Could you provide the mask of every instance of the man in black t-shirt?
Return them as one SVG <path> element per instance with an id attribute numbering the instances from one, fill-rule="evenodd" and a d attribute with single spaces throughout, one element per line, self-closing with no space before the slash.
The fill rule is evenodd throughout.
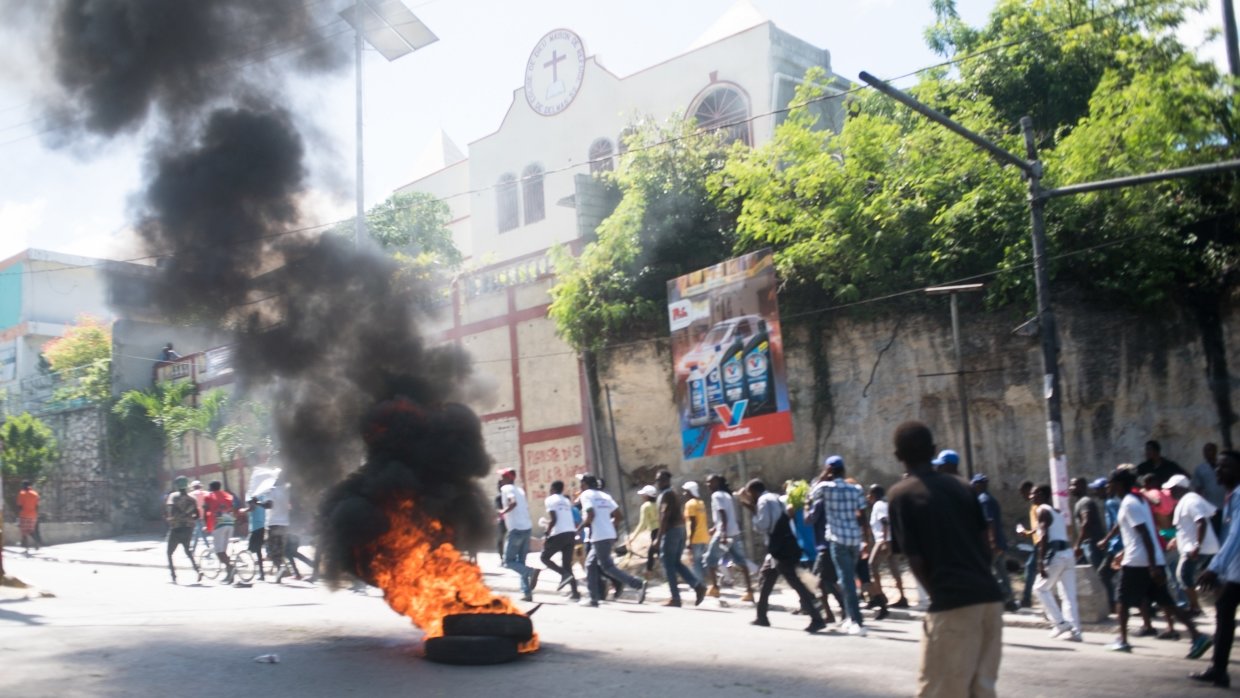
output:
<path id="1" fill-rule="evenodd" d="M 1177 462 L 1161 457 L 1161 447 L 1158 441 L 1151 440 L 1146 442 L 1144 451 L 1145 459 L 1137 467 L 1137 478 L 1151 473 L 1155 475 L 1155 484 L 1161 488 L 1162 484 L 1173 475 L 1179 474 L 1188 475 Z"/>
<path id="2" fill-rule="evenodd" d="M 987 537 L 987 523 L 974 493 L 961 477 L 935 472 L 931 464 L 936 449 L 930 429 L 920 422 L 910 421 L 898 426 L 894 437 L 896 456 L 905 466 L 908 475 L 890 489 L 889 496 L 891 531 L 906 555 L 912 572 L 929 593 L 931 603 L 924 621 L 918 697 L 993 698 L 1001 658 L 1003 594 L 991 571 Z"/>

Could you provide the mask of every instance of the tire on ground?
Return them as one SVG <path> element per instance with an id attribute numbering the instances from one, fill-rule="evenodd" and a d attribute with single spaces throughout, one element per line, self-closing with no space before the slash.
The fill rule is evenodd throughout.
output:
<path id="1" fill-rule="evenodd" d="M 425 655 L 428 660 L 440 663 L 460 665 L 486 665 L 515 661 L 519 657 L 517 640 L 507 637 L 485 636 L 445 636 L 425 640 Z"/>
<path id="2" fill-rule="evenodd" d="M 525 616 L 510 614 L 455 614 L 444 617 L 443 622 L 444 636 L 494 636 L 514 639 L 520 642 L 528 641 L 533 636 L 533 628 L 531 620 Z"/>

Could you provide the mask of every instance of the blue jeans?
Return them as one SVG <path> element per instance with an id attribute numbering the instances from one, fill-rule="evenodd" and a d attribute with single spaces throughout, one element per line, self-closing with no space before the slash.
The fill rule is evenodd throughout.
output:
<path id="1" fill-rule="evenodd" d="M 590 549 L 586 559 L 587 575 L 587 584 L 590 600 L 596 604 L 600 601 L 604 592 L 602 576 L 604 572 L 608 576 L 634 589 L 641 589 L 642 581 L 624 572 L 617 567 L 612 557 L 612 548 L 616 539 L 609 540 L 595 541 L 590 544 Z"/>
<path id="2" fill-rule="evenodd" d="M 730 555 L 734 564 L 743 566 L 748 569 L 742 538 L 739 534 L 731 538 L 727 545 L 723 545 L 723 534 L 715 533 L 707 547 L 707 552 L 703 559 L 704 566 L 708 568 L 715 568 L 725 553 Z"/>
<path id="3" fill-rule="evenodd" d="M 666 577 L 670 588 L 670 594 L 673 601 L 679 602 L 680 598 L 678 587 L 678 576 L 683 577 L 691 588 L 696 588 L 701 585 L 701 581 L 682 561 L 686 537 L 686 530 L 684 526 L 678 526 L 662 532 L 660 543 L 660 552 Z"/>
<path id="4" fill-rule="evenodd" d="M 529 551 L 531 529 L 515 530 L 509 529 L 506 535 L 503 566 L 519 574 L 521 578 L 520 582 L 522 594 L 527 595 L 531 593 L 530 579 L 534 570 L 524 563 Z"/>
<path id="5" fill-rule="evenodd" d="M 1034 581 L 1037 575 L 1037 558 L 1036 545 L 1034 552 L 1030 553 L 1025 565 L 1025 583 L 1021 602 L 1022 606 L 1028 607 L 1032 607 L 1032 596 Z"/>
<path id="6" fill-rule="evenodd" d="M 840 588 L 842 593 L 846 610 L 850 619 L 855 623 L 859 625 L 863 623 L 858 597 L 856 569 L 860 553 L 859 546 L 846 545 L 835 542 L 830 542 L 830 554 L 838 575 Z"/>
<path id="7" fill-rule="evenodd" d="M 695 574 L 699 579 L 705 579 L 705 570 L 704 559 L 708 547 L 708 543 L 689 544 L 692 567 Z"/>

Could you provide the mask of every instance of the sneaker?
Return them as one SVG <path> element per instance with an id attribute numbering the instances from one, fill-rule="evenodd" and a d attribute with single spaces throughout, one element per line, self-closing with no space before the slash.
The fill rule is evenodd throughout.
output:
<path id="1" fill-rule="evenodd" d="M 1121 640 L 1117 640 L 1103 647 L 1106 651 L 1116 652 L 1131 653 L 1132 649 L 1131 645 Z"/>
<path id="2" fill-rule="evenodd" d="M 1133 634 L 1137 637 L 1148 637 L 1155 636 L 1159 633 L 1152 627 L 1143 627 Z"/>
<path id="3" fill-rule="evenodd" d="M 638 592 L 638 596 L 637 603 L 640 604 L 644 603 L 647 595 L 648 587 L 648 581 L 643 581 L 640 588 Z"/>
<path id="4" fill-rule="evenodd" d="M 1065 641 L 1074 642 L 1082 642 L 1083 638 L 1081 632 L 1077 631 L 1073 631 L 1068 634 L 1062 637 Z"/>
<path id="5" fill-rule="evenodd" d="M 852 623 L 848 626 L 847 634 L 851 636 L 864 637 L 867 635 L 867 630 L 863 625 Z"/>
<path id="6" fill-rule="evenodd" d="M 720 591 L 718 585 L 711 585 L 708 589 L 706 595 L 713 598 L 720 598 Z"/>
<path id="7" fill-rule="evenodd" d="M 1019 602 L 1015 601 L 1008 601 L 1005 605 L 1005 611 L 1012 613 L 1016 613 L 1020 611 L 1020 606 Z"/>
<path id="8" fill-rule="evenodd" d="M 875 621 L 880 621 L 886 619 L 889 615 L 889 610 L 885 607 L 879 609 L 875 616 Z"/>
<path id="9" fill-rule="evenodd" d="M 751 591 L 747 591 L 741 596 L 740 601 L 745 602 L 753 602 L 754 600 L 753 594 Z"/>
<path id="10" fill-rule="evenodd" d="M 704 599 L 707 591 L 706 586 L 700 583 L 694 588 L 695 594 L 695 599 L 694 606 L 700 606 Z"/>
<path id="11" fill-rule="evenodd" d="M 1199 659 L 1213 644 L 1213 638 L 1204 634 L 1199 634 L 1192 642 L 1190 650 L 1185 657 L 1189 659 Z"/>
<path id="12" fill-rule="evenodd" d="M 805 628 L 805 632 L 812 634 L 817 633 L 827 627 L 827 625 L 822 619 L 815 619 Z"/>
<path id="13" fill-rule="evenodd" d="M 532 569 L 529 575 L 529 587 L 532 591 L 536 585 L 539 577 L 541 573 L 541 569 Z"/>
<path id="14" fill-rule="evenodd" d="M 758 618 L 750 622 L 751 625 L 763 627 L 771 627 L 768 619 L 762 618 Z"/>
<path id="15" fill-rule="evenodd" d="M 578 605 L 584 607 L 592 607 L 597 608 L 600 604 L 596 601 L 586 598 L 579 600 Z"/>
<path id="16" fill-rule="evenodd" d="M 1204 671 L 1189 674 L 1187 678 L 1204 683 L 1209 683 L 1217 687 L 1228 688 L 1230 687 L 1229 675 L 1225 672 L 1220 673 L 1211 668 Z"/>
<path id="17" fill-rule="evenodd" d="M 532 602 L 533 598 L 532 593 L 528 592 L 527 592 L 522 595 L 522 599 L 527 602 Z"/>
<path id="18" fill-rule="evenodd" d="M 1156 635 L 1156 639 L 1162 640 L 1177 641 L 1181 639 L 1181 636 L 1179 632 L 1174 630 L 1166 630 Z"/>
<path id="19" fill-rule="evenodd" d="M 677 599 L 669 599 L 662 603 L 661 606 L 668 607 L 681 607 L 682 605 L 681 601 Z"/>
<path id="20" fill-rule="evenodd" d="M 897 601 L 889 606 L 892 608 L 907 609 L 910 605 L 906 597 L 902 597 Z"/>
<path id="21" fill-rule="evenodd" d="M 1064 634 L 1072 631 L 1072 626 L 1066 622 L 1058 625 L 1051 629 L 1048 636 L 1053 639 L 1057 638 Z"/>

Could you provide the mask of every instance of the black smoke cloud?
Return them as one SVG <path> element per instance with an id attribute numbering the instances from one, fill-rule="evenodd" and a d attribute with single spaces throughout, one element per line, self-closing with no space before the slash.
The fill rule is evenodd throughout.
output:
<path id="1" fill-rule="evenodd" d="M 146 128 L 154 133 L 147 154 L 147 186 L 136 225 L 150 252 L 160 256 L 157 301 L 170 318 L 229 328 L 235 333 L 234 364 L 244 386 L 270 392 L 278 441 L 301 501 L 335 484 L 324 501 L 321 537 L 332 576 L 359 568 L 352 554 L 387 525 L 379 508 L 397 498 L 416 499 L 421 510 L 443 520 L 460 538 L 475 539 L 492 524 L 476 480 L 490 470 L 477 417 L 457 403 L 468 398 L 470 363 L 458 348 L 428 346 L 416 329 L 434 292 L 411 281 L 390 257 L 333 236 L 296 231 L 304 224 L 297 202 L 307 191 L 306 144 L 280 94 L 286 71 L 328 71 L 339 63 L 301 0 L 62 0 L 55 6 L 55 71 L 62 93 L 52 112 L 72 116 L 73 127 L 102 138 Z M 283 41 L 304 49 L 263 67 L 230 68 L 256 50 Z M 360 440 L 363 427 L 372 438 L 379 423 L 386 438 Z"/>

